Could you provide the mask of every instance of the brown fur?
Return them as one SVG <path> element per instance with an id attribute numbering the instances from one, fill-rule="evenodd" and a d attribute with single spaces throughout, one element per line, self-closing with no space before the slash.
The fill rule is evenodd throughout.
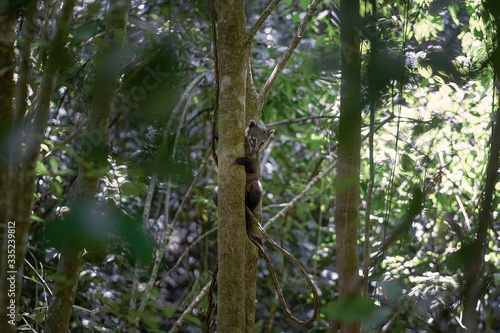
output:
<path id="1" fill-rule="evenodd" d="M 251 210 L 255 209 L 261 201 L 263 192 L 261 182 L 260 157 L 260 152 L 267 144 L 271 135 L 276 131 L 270 130 L 265 126 L 257 123 L 253 120 L 250 120 L 249 125 L 245 131 L 245 157 L 236 158 L 235 163 L 239 165 L 244 165 L 246 173 L 245 202 L 246 206 Z M 217 186 L 212 193 L 215 204 L 217 205 L 218 194 Z"/>

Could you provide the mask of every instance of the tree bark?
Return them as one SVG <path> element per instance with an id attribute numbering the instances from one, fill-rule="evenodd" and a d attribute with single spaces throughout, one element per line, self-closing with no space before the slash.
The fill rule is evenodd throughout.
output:
<path id="1" fill-rule="evenodd" d="M 470 261 L 465 266 L 465 285 L 463 301 L 463 323 L 466 328 L 465 332 L 478 332 L 479 314 L 477 310 L 478 303 L 485 291 L 484 260 L 485 247 L 487 247 L 488 231 L 492 224 L 492 215 L 493 202 L 500 164 L 500 108 L 498 108 L 494 114 L 493 112 L 492 130 L 490 142 L 490 149 L 481 204 L 479 211 L 478 222 L 476 237 L 471 246 L 472 254 Z M 500 77 L 500 59 L 498 56 L 500 53 L 500 37 L 498 30 L 500 27 L 500 8 L 496 2 L 490 0 L 484 3 L 485 8 L 493 17 L 497 33 L 494 36 L 494 43 L 496 47 L 491 60 L 496 79 L 495 86 L 498 92 L 500 92 L 500 84 L 498 81 Z"/>
<path id="2" fill-rule="evenodd" d="M 13 80 L 14 58 L 15 20 L 15 16 L 11 13 L 0 13 L 0 264 L 0 331 L 9 333 L 16 331 L 16 326 L 8 323 L 11 318 L 6 316 L 12 312 L 9 308 L 11 299 L 16 302 L 12 311 L 15 322 L 16 305 L 19 299 L 19 291 L 16 287 L 15 295 L 9 293 L 10 283 L 6 278 L 15 277 L 17 274 L 7 273 L 14 270 L 9 268 L 11 262 L 7 260 L 14 258 L 8 256 L 13 240 L 11 237 L 9 241 L 9 230 L 16 231 L 15 227 L 10 229 L 8 224 L 11 218 L 10 193 L 9 178 L 10 166 L 9 155 L 10 147 L 9 138 L 12 130 L 13 112 L 12 104 L 14 84 Z M 17 288 L 21 284 L 15 284 Z"/>
<path id="3" fill-rule="evenodd" d="M 340 6 L 341 54 L 341 100 L 338 133 L 338 156 L 335 211 L 336 241 L 336 262 L 339 275 L 339 294 L 341 298 L 355 297 L 360 295 L 360 287 L 355 281 L 359 281 L 358 268 L 357 236 L 358 220 L 361 127 L 361 108 L 359 32 L 360 28 L 359 11 L 359 1 L 341 0 Z M 340 331 L 346 333 L 360 332 L 360 323 L 354 323 L 340 322 Z"/>
<path id="4" fill-rule="evenodd" d="M 123 33 L 117 32 L 126 28 L 130 0 L 111 0 L 106 25 L 106 37 L 110 44 L 109 48 L 103 52 L 103 56 L 95 60 L 97 68 L 95 82 L 93 89 L 93 97 L 89 121 L 82 135 L 80 157 L 88 163 L 80 165 L 73 201 L 73 210 L 79 205 L 92 203 L 96 194 L 100 177 L 96 175 L 95 170 L 103 168 L 107 162 L 107 148 L 106 141 L 110 116 L 121 65 L 119 53 L 123 43 Z M 68 235 L 67 239 L 63 242 L 57 275 L 54 279 L 55 283 L 54 291 L 45 326 L 47 332 L 58 333 L 68 332 L 72 308 L 77 290 L 78 280 L 83 253 L 83 247 L 74 244 L 74 240 L 79 235 Z"/>
<path id="5" fill-rule="evenodd" d="M 43 77 L 33 120 L 26 120 L 30 127 L 27 131 L 26 146 L 24 150 L 20 143 L 20 131 L 16 130 L 16 139 L 9 145 L 15 145 L 10 148 L 20 158 L 9 162 L 9 170 L 10 176 L 8 205 L 9 219 L 12 223 L 15 237 L 15 257 L 13 266 L 1 266 L 9 271 L 2 269 L 1 280 L 5 281 L 4 277 L 16 279 L 14 283 L 9 283 L 9 289 L 15 290 L 13 299 L 8 293 L 9 301 L 14 303 L 17 312 L 21 290 L 25 255 L 27 249 L 31 210 L 35 177 L 35 169 L 40 147 L 49 116 L 49 107 L 52 94 L 55 88 L 55 83 L 60 67 L 60 62 L 56 59 L 63 52 L 68 33 L 68 27 L 76 0 L 67 0 L 58 21 L 55 35 L 51 43 L 50 51 Z M 5 328 L 2 319 L 2 332 L 14 332 L 16 328 L 16 319 Z M 4 310 L 3 305 L 0 313 L 4 319 Z M 8 107 L 12 110 L 12 96 Z M 4 295 L 4 284 L 0 293 Z"/>
<path id="6" fill-rule="evenodd" d="M 219 175 L 218 214 L 219 218 L 218 241 L 218 263 L 219 267 L 218 284 L 218 323 L 217 331 L 222 333 L 245 332 L 246 321 L 245 300 L 246 296 L 245 289 L 245 252 L 247 237 L 245 218 L 245 199 L 244 195 L 245 179 L 245 172 L 244 167 L 236 165 L 233 161 L 238 157 L 244 156 L 244 144 L 246 85 L 248 67 L 249 49 L 247 38 L 244 1 L 240 0 L 235 1 L 223 0 L 217 3 L 218 22 L 217 27 L 218 56 L 220 84 L 219 109 Z"/>
<path id="7" fill-rule="evenodd" d="M 463 312 L 463 323 L 467 332 L 476 332 L 478 329 L 479 315 L 477 309 L 478 302 L 485 291 L 484 260 L 485 247 L 487 246 L 488 230 L 492 224 L 492 206 L 497 178 L 497 171 L 500 167 L 499 159 L 500 151 L 500 108 L 497 108 L 492 126 L 493 127 L 490 144 L 490 154 L 486 173 L 485 184 L 482 196 L 482 201 L 479 213 L 476 237 L 471 247 L 473 254 L 470 261 L 465 265 L 465 286 L 463 303 L 464 307 Z"/>
<path id="8" fill-rule="evenodd" d="M 492 210 L 498 171 L 500 167 L 500 107 L 493 115 L 492 130 L 490 142 L 490 151 L 485 180 L 485 184 L 482 195 L 482 200 L 479 212 L 476 238 L 471 245 L 472 255 L 470 260 L 465 266 L 465 284 L 463 304 L 463 323 L 467 332 L 475 332 L 478 330 L 479 316 L 477 309 L 478 304 L 485 290 L 484 261 L 484 255 L 487 245 L 488 231 L 492 224 Z M 500 77 L 500 66 L 495 66 L 496 78 Z M 496 83 L 497 92 L 500 92 L 500 84 Z"/>

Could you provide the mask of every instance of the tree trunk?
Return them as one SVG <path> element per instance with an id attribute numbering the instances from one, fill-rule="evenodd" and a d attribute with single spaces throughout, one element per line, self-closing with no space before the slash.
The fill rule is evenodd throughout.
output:
<path id="1" fill-rule="evenodd" d="M 126 26 L 130 0 L 111 0 L 106 27 L 106 37 L 110 45 L 101 58 L 96 59 L 96 76 L 93 91 L 93 97 L 89 121 L 82 135 L 80 156 L 87 162 L 92 162 L 92 168 L 85 165 L 80 165 L 73 201 L 73 210 L 79 205 L 93 202 L 98 188 L 99 176 L 96 176 L 95 169 L 102 169 L 107 162 L 107 156 L 106 141 L 110 116 L 121 65 L 119 54 L 123 41 L 124 33 L 115 33 L 120 30 L 124 30 Z M 54 292 L 48 314 L 45 327 L 47 332 L 67 332 L 70 320 L 72 307 L 74 303 L 83 252 L 83 247 L 73 245 L 75 238 L 79 235 L 68 235 L 67 239 L 63 242 L 57 274 L 55 278 Z"/>
<path id="2" fill-rule="evenodd" d="M 359 281 L 358 270 L 357 236 L 358 220 L 359 188 L 361 125 L 361 106 L 359 32 L 360 28 L 359 11 L 359 1 L 341 0 L 340 9 L 341 48 L 342 52 L 341 61 L 341 99 L 338 135 L 338 166 L 336 189 L 335 216 L 336 236 L 337 243 L 336 248 L 336 262 L 339 275 L 339 294 L 341 298 L 355 297 L 360 295 L 360 287 L 355 281 Z M 340 322 L 340 332 L 360 332 L 360 323 L 350 323 Z"/>
<path id="3" fill-rule="evenodd" d="M 244 130 L 246 126 L 245 117 L 246 83 L 248 67 L 249 47 L 247 43 L 247 37 L 244 4 L 243 0 L 233 1 L 224 0 L 217 3 L 218 22 L 217 27 L 218 57 L 220 85 L 219 110 L 219 174 L 218 215 L 219 219 L 218 238 L 218 260 L 219 264 L 218 285 L 218 318 L 217 331 L 222 333 L 245 332 L 246 321 L 245 300 L 246 296 L 245 287 L 245 250 L 247 239 L 245 216 L 245 198 L 244 194 L 245 180 L 245 171 L 243 166 L 239 166 L 234 163 L 236 158 L 244 156 Z"/>
<path id="4" fill-rule="evenodd" d="M 493 199 L 495 195 L 495 186 L 497 182 L 497 177 L 500 166 L 500 108 L 497 109 L 492 118 L 492 130 L 490 142 L 490 151 L 485 180 L 485 185 L 482 193 L 481 204 L 479 211 L 477 232 L 476 237 L 471 247 L 472 253 L 471 259 L 465 266 L 465 285 L 463 303 L 463 323 L 466 328 L 465 332 L 476 332 L 478 329 L 479 315 L 477 310 L 477 306 L 485 289 L 484 262 L 484 253 L 487 246 L 488 230 L 492 225 L 492 209 Z M 500 58 L 498 57 L 500 50 L 500 36 L 497 31 L 500 27 L 500 8 L 496 2 L 491 0 L 484 3 L 486 10 L 493 16 L 497 33 L 494 35 L 496 40 L 493 41 L 496 47 L 491 60 L 496 79 L 495 86 L 498 92 L 500 92 L 500 84 L 498 81 L 500 77 Z"/>
<path id="5" fill-rule="evenodd" d="M 7 260 L 15 258 L 8 256 L 9 250 L 13 250 L 11 246 L 14 244 L 15 233 L 11 234 L 9 239 L 9 231 L 15 232 L 16 228 L 9 222 L 11 218 L 10 208 L 9 163 L 9 154 L 10 148 L 9 139 L 12 127 L 13 115 L 12 105 L 14 84 L 13 80 L 14 58 L 15 20 L 13 13 L 0 13 L 0 317 L 0 331 L 8 333 L 16 331 L 16 306 L 19 300 L 19 283 L 13 284 L 17 288 L 11 293 L 9 290 L 11 285 L 10 280 L 16 281 L 16 273 L 7 273 L 15 270 L 14 259 L 12 262 Z M 10 304 L 11 300 L 15 302 L 13 305 Z M 9 269 L 11 262 L 13 267 Z M 17 278 L 21 275 L 19 271 Z"/>
<path id="6" fill-rule="evenodd" d="M 14 295 L 11 299 L 11 293 L 7 294 L 9 304 L 14 304 L 16 314 L 21 291 L 25 253 L 27 248 L 33 192 L 35 177 L 35 169 L 40 147 L 49 116 L 50 110 L 50 102 L 61 63 L 58 59 L 62 53 L 67 39 L 69 23 L 76 0 L 67 0 L 62 10 L 54 38 L 51 42 L 50 52 L 44 72 L 33 119 L 27 120 L 28 125 L 25 150 L 20 143 L 21 131 L 16 128 L 16 140 L 10 143 L 13 153 L 11 157 L 15 155 L 18 159 L 9 161 L 9 173 L 10 173 L 8 206 L 9 217 L 15 237 L 15 243 L 9 245 L 14 245 L 15 255 L 13 266 L 4 266 L 8 271 L 2 269 L 1 280 L 6 281 L 4 277 L 10 278 L 8 285 L 1 284 L 1 294 L 5 296 L 4 287 L 14 291 Z M 14 332 L 16 328 L 16 320 L 12 321 L 7 327 L 3 327 L 5 321 L 1 320 L 1 332 Z M 4 319 L 4 310 L 3 305 L 0 313 Z M 8 107 L 12 110 L 12 96 Z M 10 21 L 3 21 L 6 25 Z M 22 151 L 22 156 L 17 152 Z"/>

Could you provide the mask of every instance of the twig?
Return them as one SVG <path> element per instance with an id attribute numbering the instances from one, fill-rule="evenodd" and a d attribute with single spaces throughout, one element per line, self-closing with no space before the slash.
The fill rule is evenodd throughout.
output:
<path id="1" fill-rule="evenodd" d="M 368 295 L 368 281 L 369 265 L 370 237 L 371 221 L 370 217 L 371 213 L 372 200 L 375 174 L 374 155 L 375 112 L 375 107 L 372 101 L 370 109 L 370 116 L 369 149 L 369 180 L 366 198 L 365 223 L 364 230 L 364 236 L 365 238 L 363 254 L 363 272 L 364 280 L 362 288 L 363 294 Z"/>
<path id="2" fill-rule="evenodd" d="M 74 133 L 70 134 L 67 138 L 62 141 L 61 144 L 64 145 L 68 144 L 69 142 L 73 140 L 80 135 L 83 131 L 88 121 L 89 120 L 85 120 L 77 129 Z M 53 149 L 48 152 L 44 157 L 43 155 L 42 162 L 45 163 L 48 159 L 48 158 L 55 154 L 60 149 L 56 147 L 53 148 Z"/>
<path id="3" fill-rule="evenodd" d="M 310 117 L 297 118 L 291 119 L 287 119 L 267 124 L 268 127 L 280 125 L 285 124 L 292 124 L 301 122 L 305 122 L 309 120 L 327 118 L 339 118 L 336 116 L 312 116 Z"/>
<path id="4" fill-rule="evenodd" d="M 317 10 L 317 8 L 321 0 L 315 0 L 309 5 L 308 9 L 297 30 L 297 32 L 291 41 L 286 51 L 279 60 L 274 69 L 271 75 L 268 79 L 263 88 L 259 96 L 260 105 L 263 105 L 270 91 L 276 82 L 279 76 L 290 59 L 301 40 L 305 30 L 308 24 Z"/>
<path id="5" fill-rule="evenodd" d="M 210 0 L 210 7 L 211 29 L 212 43 L 213 47 L 214 65 L 214 78 L 215 94 L 213 112 L 211 123 L 211 128 L 212 132 L 211 137 L 211 152 L 216 165 L 218 166 L 218 159 L 217 154 L 215 149 L 216 135 L 216 125 L 218 109 L 219 91 L 219 78 L 218 57 L 217 46 L 216 25 L 215 0 Z"/>
<path id="6" fill-rule="evenodd" d="M 149 217 L 151 208 L 151 204 L 153 196 L 154 190 L 156 186 L 157 175 L 154 173 L 151 178 L 148 188 L 148 192 L 145 200 L 143 213 L 142 216 L 142 221 L 143 227 L 146 227 L 146 223 Z M 139 282 L 139 272 L 140 268 L 138 263 L 135 264 L 134 270 L 132 286 L 131 293 L 131 298 L 129 304 L 130 311 L 135 311 L 137 304 L 137 290 Z M 139 323 L 139 317 L 135 317 L 135 324 L 137 328 Z"/>
<path id="7" fill-rule="evenodd" d="M 26 258 L 24 260 L 27 265 L 32 269 L 40 280 L 43 286 L 44 286 L 51 296 L 52 296 L 52 292 L 51 290 L 44 279 L 43 278 L 38 272 L 31 264 Z"/>
<path id="8" fill-rule="evenodd" d="M 154 282 L 156 279 L 161 262 L 169 243 L 169 237 L 164 234 L 161 246 L 157 253 L 155 261 L 150 278 L 149 278 L 146 290 L 150 290 L 154 284 Z M 170 224 L 171 228 L 173 229 L 183 209 L 185 203 L 190 196 L 195 184 L 196 184 L 206 164 L 207 164 L 208 158 L 205 158 L 200 167 L 198 172 L 185 195 L 184 196 L 177 210 L 175 215 Z M 149 292 L 146 292 L 145 297 L 141 301 L 139 308 L 139 312 L 143 311 L 147 301 L 150 296 Z M 167 203 L 169 195 L 167 195 L 166 202 Z"/>
<path id="9" fill-rule="evenodd" d="M 273 0 L 268 6 L 262 13 L 255 23 L 248 32 L 248 42 L 251 43 L 257 33 L 259 31 L 263 24 L 272 12 L 277 6 L 279 4 L 280 0 Z"/>
<path id="10" fill-rule="evenodd" d="M 29 324 L 24 315 L 23 314 L 22 318 L 24 322 L 25 322 L 27 326 L 31 331 L 36 333 L 37 331 Z"/>
<path id="11" fill-rule="evenodd" d="M 314 186 L 326 175 L 336 166 L 336 163 L 331 163 L 328 167 L 313 178 L 307 185 L 298 195 L 285 205 L 285 207 L 266 223 L 263 227 L 266 231 L 270 227 L 272 223 L 273 223 L 280 218 L 285 216 L 285 214 L 297 204 L 297 202 L 301 200 L 313 186 Z"/>
<path id="12" fill-rule="evenodd" d="M 288 317 L 301 326 L 305 326 L 309 325 L 315 321 L 319 310 L 319 297 L 316 285 L 314 283 L 300 262 L 290 253 L 275 242 L 267 233 L 261 225 L 250 209 L 246 207 L 247 214 L 258 229 L 269 243 L 287 257 L 301 273 L 312 290 L 314 303 L 314 311 L 312 316 L 307 320 L 303 321 L 292 314 L 287 305 L 271 261 L 260 240 L 255 237 L 248 237 L 260 251 L 265 259 L 278 295 L 280 301 L 283 309 Z"/>
<path id="13" fill-rule="evenodd" d="M 216 261 L 214 269 L 212 273 L 212 277 L 209 290 L 208 293 L 208 302 L 206 319 L 205 324 L 205 333 L 209 333 L 212 323 L 212 314 L 215 307 L 215 305 L 213 301 L 213 295 L 215 287 L 217 283 L 218 273 L 218 261 Z"/>
<path id="14" fill-rule="evenodd" d="M 172 327 L 168 333 L 174 333 L 179 331 L 182 326 L 182 323 L 185 317 L 191 314 L 193 310 L 201 301 L 205 296 L 210 288 L 211 282 L 208 282 L 202 289 L 199 294 L 184 311 L 179 317 Z"/>
<path id="15" fill-rule="evenodd" d="M 160 265 L 170 240 L 168 233 L 169 229 L 168 222 L 168 217 L 170 214 L 169 204 L 171 184 L 171 176 L 169 176 L 167 188 L 167 194 L 165 200 L 165 212 L 166 230 L 162 236 L 160 249 L 155 253 L 157 253 L 151 274 L 151 275 L 146 286 L 145 296 L 141 301 L 139 308 L 139 312 L 143 311 L 150 296 L 149 292 L 152 288 L 157 277 Z M 170 224 L 170 229 L 173 230 L 177 219 L 183 208 L 185 202 L 190 195 L 194 186 L 200 175 L 206 162 L 206 158 L 200 167 L 199 171 L 185 195 L 181 204 L 178 209 L 174 218 Z M 182 113 L 174 141 L 172 152 L 172 160 L 175 160 L 175 155 L 177 143 L 186 113 L 192 99 L 193 91 L 189 96 Z M 170 127 L 167 123 L 167 128 L 165 129 L 164 142 L 166 145 L 166 138 L 168 135 L 168 130 Z M 170 117 L 172 118 L 174 114 Z"/>
<path id="16" fill-rule="evenodd" d="M 203 239 L 209 235 L 217 230 L 217 227 L 215 227 L 201 235 L 191 244 L 187 247 L 183 253 L 178 259 L 176 263 L 163 275 L 159 282 L 160 283 L 162 283 L 165 278 L 174 270 L 179 266 L 182 261 L 187 255 L 192 248 Z"/>

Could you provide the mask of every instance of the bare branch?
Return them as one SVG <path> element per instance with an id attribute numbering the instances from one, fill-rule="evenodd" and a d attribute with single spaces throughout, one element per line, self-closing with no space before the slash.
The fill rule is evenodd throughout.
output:
<path id="1" fill-rule="evenodd" d="M 32 266 L 30 262 L 25 258 L 24 261 L 33 271 L 37 276 L 40 279 L 41 283 L 51 296 L 53 295 L 52 291 L 48 285 L 45 280 L 36 269 Z"/>
<path id="2" fill-rule="evenodd" d="M 198 295 L 191 303 L 186 309 L 179 317 L 172 328 L 170 329 L 168 333 L 174 333 L 179 331 L 182 326 L 185 317 L 191 314 L 194 309 L 201 301 L 206 295 L 210 287 L 211 283 L 212 282 L 208 282 L 203 288 Z"/>
<path id="3" fill-rule="evenodd" d="M 263 228 L 268 229 L 271 225 L 273 223 L 280 218 L 285 216 L 288 211 L 295 206 L 297 202 L 303 198 L 311 188 L 319 182 L 319 180 L 329 173 L 336 165 L 336 163 L 331 163 L 327 168 L 314 177 L 300 193 L 293 199 L 285 205 L 285 207 L 266 223 Z"/>
<path id="4" fill-rule="evenodd" d="M 339 118 L 336 116 L 312 116 L 310 117 L 304 117 L 300 118 L 286 119 L 279 121 L 267 124 L 268 127 L 280 125 L 285 124 L 292 124 L 301 122 L 305 122 L 309 120 L 317 119 L 330 118 L 334 119 L 335 118 Z"/>
<path id="5" fill-rule="evenodd" d="M 160 280 L 157 284 L 161 284 L 171 272 L 177 268 L 185 257 L 187 256 L 190 250 L 202 240 L 210 234 L 216 231 L 217 230 L 217 226 L 199 236 L 193 243 L 189 245 L 178 259 L 176 263 L 162 276 Z"/>
<path id="6" fill-rule="evenodd" d="M 307 26 L 310 21 L 317 10 L 319 4 L 321 0 L 314 0 L 309 6 L 307 11 L 298 28 L 296 34 L 291 41 L 287 49 L 278 62 L 271 75 L 264 86 L 259 96 L 260 102 L 262 106 L 270 91 L 276 82 L 279 76 L 290 59 L 301 40 Z"/>
<path id="7" fill-rule="evenodd" d="M 257 20 L 255 23 L 248 32 L 248 41 L 251 42 L 266 20 L 277 6 L 279 4 L 280 0 L 273 0 L 268 6 Z"/>
<path id="8" fill-rule="evenodd" d="M 216 151 L 215 145 L 216 139 L 216 127 L 218 108 L 218 104 L 220 91 L 219 82 L 219 72 L 218 57 L 217 42 L 216 19 L 215 0 L 210 0 L 210 7 L 211 29 L 212 42 L 214 62 L 214 77 L 215 95 L 214 102 L 212 119 L 211 124 L 212 133 L 211 138 L 211 152 L 216 165 L 218 166 L 218 157 Z"/>

